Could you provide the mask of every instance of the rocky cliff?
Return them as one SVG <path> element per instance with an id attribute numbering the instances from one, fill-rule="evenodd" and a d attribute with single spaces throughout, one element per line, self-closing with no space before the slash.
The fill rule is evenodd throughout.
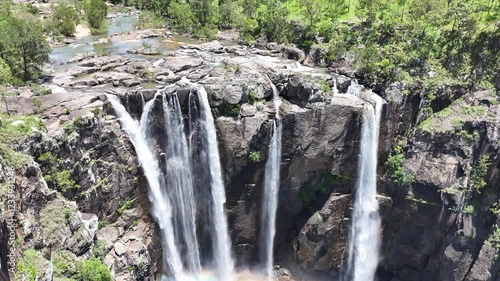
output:
<path id="1" fill-rule="evenodd" d="M 259 214 L 265 163 L 269 138 L 269 122 L 274 111 L 267 75 L 277 87 L 284 102 L 279 112 L 283 119 L 283 150 L 275 251 L 276 263 L 291 269 L 297 280 L 310 280 L 313 273 L 316 278 L 336 279 L 342 273 L 350 224 L 364 99 L 334 93 L 333 86 L 336 79 L 339 92 L 345 93 L 353 78 L 319 69 L 306 67 L 281 57 L 302 57 L 299 51 L 270 46 L 266 49 L 226 46 L 213 42 L 175 50 L 155 64 L 147 60 L 116 57 L 81 56 L 73 59 L 71 70 L 55 74 L 52 94 L 35 97 L 42 102 L 38 107 L 30 103 L 36 94 L 28 90 L 8 98 L 11 112 L 41 114 L 46 125 L 11 145 L 14 149 L 30 157 L 17 166 L 2 153 L 2 184 L 8 184 L 7 167 L 15 167 L 15 177 L 11 182 L 15 187 L 18 210 L 15 217 L 18 260 L 26 264 L 35 256 L 35 271 L 40 280 L 62 280 L 73 277 L 78 269 L 75 265 L 94 256 L 102 259 L 116 280 L 156 280 L 161 270 L 161 248 L 154 221 L 148 212 L 147 183 L 138 164 L 133 147 L 121 129 L 103 93 L 118 94 L 127 108 L 136 118 L 141 115 L 143 100 L 152 99 L 156 90 L 173 91 L 163 86 L 178 82 L 183 76 L 205 87 L 215 116 L 228 200 L 227 209 L 234 250 L 240 265 L 254 265 L 257 261 Z M 500 243 L 499 216 L 498 132 L 500 125 L 498 99 L 494 92 L 449 88 L 438 89 L 432 100 L 426 90 L 395 83 L 376 90 L 385 100 L 380 136 L 378 197 L 383 223 L 382 259 L 377 274 L 380 280 L 467 280 L 500 281 L 498 253 Z M 187 88 L 180 81 L 175 87 L 185 108 Z M 8 192 L 4 187 L 0 196 L 4 203 Z M 1 124 L 16 122 L 5 116 Z M 7 209 L 2 205 L 2 214 L 6 219 Z M 3 241 L 8 240 L 7 233 L 2 230 Z M 2 245 L 1 258 L 7 253 Z M 27 274 L 20 268 L 19 276 Z"/>

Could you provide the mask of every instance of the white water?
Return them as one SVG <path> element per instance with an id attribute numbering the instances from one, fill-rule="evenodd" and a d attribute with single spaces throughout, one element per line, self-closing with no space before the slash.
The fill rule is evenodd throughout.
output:
<path id="1" fill-rule="evenodd" d="M 214 121 L 209 104 L 207 94 L 202 86 L 197 89 L 199 99 L 201 120 L 202 127 L 205 128 L 203 137 L 206 144 L 209 166 L 211 177 L 211 187 L 214 206 L 213 207 L 213 218 L 215 232 L 214 235 L 214 256 L 216 264 L 217 275 L 220 281 L 229 281 L 234 279 L 234 262 L 231 253 L 231 243 L 228 231 L 227 219 L 225 213 L 225 207 L 226 199 L 221 166 L 215 126 Z"/>
<path id="2" fill-rule="evenodd" d="M 264 264 L 264 273 L 268 280 L 272 280 L 273 264 L 273 255 L 276 219 L 276 214 L 278 203 L 278 197 L 280 178 L 281 149 L 282 129 L 279 113 L 279 107 L 281 103 L 277 90 L 274 84 L 269 79 L 273 92 L 273 98 L 275 110 L 275 119 L 272 126 L 272 135 L 269 147 L 269 154 L 265 169 L 264 187 L 263 196 L 260 238 L 262 244 L 260 249 L 261 259 Z"/>
<path id="3" fill-rule="evenodd" d="M 172 276 L 175 280 L 183 280 L 183 267 L 182 262 L 174 237 L 174 228 L 172 222 L 172 209 L 168 198 L 161 186 L 160 182 L 161 172 L 154 154 L 152 150 L 153 146 L 148 141 L 147 134 L 148 118 L 154 99 L 148 102 L 144 108 L 140 123 L 133 119 L 117 97 L 113 95 L 107 95 L 108 100 L 110 101 L 122 125 L 122 129 L 126 132 L 134 146 L 140 162 L 149 185 L 149 199 L 152 204 L 152 213 L 156 220 L 160 229 L 163 246 L 163 253 L 164 265 L 170 268 Z"/>
<path id="4" fill-rule="evenodd" d="M 185 134 L 181 110 L 177 95 L 174 94 L 169 97 L 163 96 L 163 105 L 165 128 L 167 135 L 167 144 L 165 149 L 166 165 L 166 185 L 169 189 L 170 198 L 172 202 L 176 202 L 174 206 L 174 216 L 176 224 L 176 228 L 181 232 L 176 234 L 177 245 L 183 244 L 185 248 L 183 256 L 186 263 L 187 270 L 193 275 L 197 274 L 201 271 L 200 256 L 198 248 L 198 243 L 196 235 L 196 217 L 195 200 L 193 192 L 193 179 L 192 168 L 188 146 Z"/>
<path id="5" fill-rule="evenodd" d="M 383 100 L 378 96 L 373 93 L 370 97 L 375 105 L 367 104 L 364 108 L 364 118 L 362 128 L 361 145 L 361 149 L 359 158 L 358 175 L 352 221 L 352 226 L 349 244 L 349 256 L 348 263 L 347 280 L 356 281 L 373 281 L 377 267 L 379 259 L 380 236 L 379 235 L 381 222 L 378 210 L 378 203 L 376 199 L 376 191 L 377 187 L 376 180 L 378 141 L 381 111 Z M 359 96 L 360 85 L 350 85 L 348 92 Z"/>

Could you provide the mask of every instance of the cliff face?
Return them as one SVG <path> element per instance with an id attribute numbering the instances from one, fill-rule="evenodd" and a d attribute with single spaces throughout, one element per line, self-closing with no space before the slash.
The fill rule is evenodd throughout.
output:
<path id="1" fill-rule="evenodd" d="M 275 251 L 276 262 L 294 270 L 300 280 L 302 272 L 325 275 L 329 279 L 338 277 L 345 262 L 359 148 L 363 100 L 333 93 L 333 79 L 337 80 L 340 93 L 346 91 L 351 79 L 345 76 L 309 69 L 278 58 L 276 52 L 232 47 L 212 43 L 188 47 L 170 54 L 162 67 L 153 67 L 149 61 L 106 57 L 85 59 L 69 72 L 54 78 L 55 83 L 72 90 L 73 99 L 66 92 L 40 97 L 49 133 L 36 133 L 16 145 L 17 149 L 31 156 L 31 160 L 16 169 L 16 197 L 20 204 L 16 219 L 16 234 L 21 243 L 16 249 L 19 260 L 28 249 L 37 249 L 41 280 L 72 276 L 73 268 L 61 269 L 56 260 L 61 259 L 74 263 L 94 255 L 102 258 L 116 280 L 153 280 L 161 270 L 161 249 L 154 222 L 148 211 L 147 183 L 138 164 L 133 147 L 120 126 L 99 85 L 111 84 L 117 87 L 105 91 L 120 95 L 126 108 L 137 118 L 142 113 L 142 99 L 152 99 L 157 88 L 127 88 L 150 80 L 169 85 L 184 76 L 206 87 L 215 118 L 228 201 L 227 209 L 234 250 L 241 265 L 252 265 L 257 261 L 259 217 L 265 164 L 270 134 L 269 122 L 274 112 L 267 75 L 278 88 L 283 101 L 280 111 L 283 122 L 283 150 Z M 383 223 L 383 244 L 378 276 L 380 280 L 465 280 L 498 281 L 500 264 L 497 259 L 499 242 L 499 182 L 498 137 L 500 108 L 494 93 L 487 91 L 470 92 L 458 89 L 444 89 L 436 93 L 436 100 L 427 101 L 420 89 L 406 89 L 402 83 L 386 86 L 380 94 L 387 102 L 384 106 L 379 142 L 378 197 Z M 26 96 L 11 97 L 15 110 L 26 113 Z M 180 82 L 176 89 L 187 116 L 186 88 Z M 62 113 L 65 108 L 71 108 L 69 118 Z M 428 106 L 437 113 L 429 116 Z M 153 115 L 161 116 L 159 106 Z M 409 180 L 401 180 L 402 172 Z M 5 183 L 4 171 L 0 177 Z"/>

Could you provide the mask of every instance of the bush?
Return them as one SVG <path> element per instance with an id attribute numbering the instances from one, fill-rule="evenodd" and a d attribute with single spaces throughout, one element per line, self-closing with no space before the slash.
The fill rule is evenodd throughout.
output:
<path id="1" fill-rule="evenodd" d="M 152 11 L 143 11 L 135 22 L 135 25 L 137 29 L 152 29 L 161 28 L 165 26 L 165 20 L 158 14 Z"/>
<path id="2" fill-rule="evenodd" d="M 249 154 L 249 159 L 253 162 L 260 162 L 262 160 L 261 157 L 260 151 L 251 151 Z"/>
<path id="3" fill-rule="evenodd" d="M 406 172 L 403 166 L 404 161 L 405 157 L 402 151 L 402 142 L 399 142 L 394 149 L 387 160 L 386 165 L 386 175 L 390 181 L 397 184 L 401 186 L 407 186 L 411 185 L 414 181 L 414 176 L 410 173 Z"/>
<path id="4" fill-rule="evenodd" d="M 78 278 L 82 281 L 111 281 L 111 275 L 109 270 L 98 258 L 92 257 L 84 262 L 81 268 L 81 278 Z"/>
<path id="5" fill-rule="evenodd" d="M 12 81 L 12 75 L 11 70 L 8 64 L 1 58 L 0 59 L 0 85 L 3 84 L 10 84 Z"/>
<path id="6" fill-rule="evenodd" d="M 192 10 L 189 4 L 185 3 L 179 3 L 173 0 L 168 7 L 169 17 L 169 22 L 177 31 L 182 32 L 188 33 L 194 30 L 193 26 L 197 23 Z"/>
<path id="7" fill-rule="evenodd" d="M 37 251 L 33 249 L 25 250 L 22 257 L 17 263 L 16 267 L 18 275 L 20 273 L 26 276 L 29 281 L 34 281 L 38 278 L 42 277 L 43 272 L 38 262 L 42 258 Z"/>
<path id="8" fill-rule="evenodd" d="M 127 210 L 131 209 L 133 205 L 136 200 L 137 199 L 134 199 L 132 200 L 127 201 L 118 209 L 118 213 L 121 214 L 122 214 Z"/>
<path id="9" fill-rule="evenodd" d="M 233 28 L 242 26 L 245 19 L 242 8 L 237 2 L 233 0 L 228 0 L 230 1 L 226 1 L 219 6 L 220 20 L 220 27 L 230 29 L 228 28 Z"/>
<path id="10" fill-rule="evenodd" d="M 79 22 L 79 16 L 75 8 L 68 5 L 64 3 L 56 5 L 52 5 L 52 26 L 56 29 L 55 31 L 59 34 L 66 36 L 74 36 L 76 26 Z"/>
<path id="11" fill-rule="evenodd" d="M 491 162 L 488 155 L 481 155 L 479 159 L 478 163 L 474 169 L 471 181 L 471 184 L 472 188 L 476 193 L 481 194 L 482 190 L 487 184 L 484 178 L 485 178 L 488 172 Z"/>
<path id="12" fill-rule="evenodd" d="M 103 0 L 85 0 L 83 7 L 85 12 L 85 15 L 90 27 L 93 34 L 102 32 L 105 27 L 105 21 L 107 14 L 107 6 Z"/>

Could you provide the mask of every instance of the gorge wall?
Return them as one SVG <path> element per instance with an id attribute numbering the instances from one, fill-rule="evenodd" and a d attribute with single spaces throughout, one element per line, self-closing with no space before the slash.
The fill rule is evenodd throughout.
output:
<path id="1" fill-rule="evenodd" d="M 19 204 L 16 232 L 19 241 L 16 249 L 19 260 L 25 260 L 30 249 L 36 250 L 36 268 L 41 280 L 63 280 L 72 276 L 77 268 L 71 265 L 92 255 L 102 257 L 116 280 L 157 280 L 161 269 L 161 248 L 154 220 L 149 213 L 150 204 L 147 195 L 147 184 L 131 143 L 123 132 L 103 92 L 117 94 L 133 117 L 140 116 L 143 102 L 153 98 L 156 88 L 128 88 L 152 76 L 157 83 L 172 84 L 184 76 L 205 86 L 214 113 L 228 201 L 226 205 L 234 251 L 240 266 L 254 266 L 257 261 L 259 213 L 270 132 L 269 125 L 274 113 L 271 88 L 265 79 L 267 74 L 278 89 L 283 101 L 280 111 L 283 123 L 281 176 L 275 245 L 275 263 L 291 270 L 296 280 L 339 280 L 348 254 L 346 250 L 352 207 L 364 100 L 342 95 L 334 95 L 332 88 L 336 79 L 339 92 L 345 93 L 353 78 L 294 65 L 279 58 L 279 51 L 225 47 L 217 43 L 187 47 L 169 55 L 161 67 L 154 67 L 150 61 L 111 57 L 85 58 L 69 72 L 54 78 L 54 82 L 73 91 L 69 93 L 55 93 L 41 97 L 47 131 L 33 134 L 17 144 L 17 149 L 32 157 L 15 170 L 16 199 Z M 498 153 L 500 124 L 498 98 L 494 92 L 446 88 L 440 89 L 432 101 L 424 100 L 424 89 L 406 89 L 402 83 L 384 86 L 378 93 L 387 101 L 383 108 L 379 146 L 378 197 L 382 219 L 382 257 L 377 274 L 378 280 L 399 281 L 465 280 L 500 281 L 499 242 L 499 167 Z M 176 86 L 183 111 L 187 116 L 186 91 L 180 81 Z M 14 109 L 22 113 L 27 96 L 11 97 Z M 2 156 L 0 178 L 7 179 L 5 172 L 10 163 Z M 400 166 L 396 172 L 387 160 L 395 157 Z M 414 181 L 400 181 L 401 173 L 413 177 Z M 71 109 L 69 118 L 56 110 Z M 108 89 L 93 87 L 107 84 L 118 86 Z M 282 272 L 281 281 L 290 277 Z M 0 197 L 5 198 L 6 194 L 3 188 Z M 428 106 L 436 113 L 428 114 Z"/>

